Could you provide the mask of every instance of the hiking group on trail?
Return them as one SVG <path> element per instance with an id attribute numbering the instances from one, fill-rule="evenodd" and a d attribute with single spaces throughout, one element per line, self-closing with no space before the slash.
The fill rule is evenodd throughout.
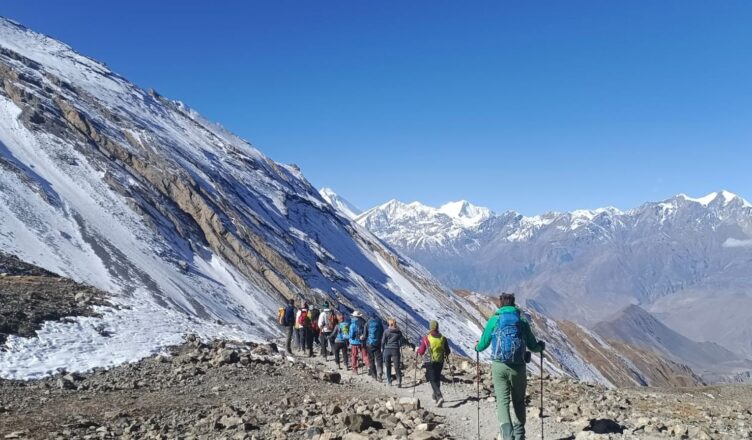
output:
<path id="1" fill-rule="evenodd" d="M 365 367 L 370 376 L 380 382 L 386 377 L 387 384 L 391 386 L 396 375 L 397 387 L 402 387 L 402 362 L 401 349 L 408 344 L 407 339 L 398 327 L 396 318 L 389 318 L 386 330 L 381 319 L 375 315 L 366 320 L 360 311 L 353 311 L 348 320 L 342 311 L 334 311 L 326 301 L 322 306 L 322 310 L 311 308 L 307 302 L 302 302 L 300 308 L 296 308 L 293 300 L 289 300 L 287 306 L 279 310 L 278 323 L 286 328 L 286 348 L 289 353 L 293 354 L 293 340 L 297 352 L 314 358 L 313 344 L 319 344 L 318 356 L 328 359 L 331 354 L 338 368 L 352 369 L 353 373 L 357 374 Z M 386 376 L 383 373 L 386 364 Z"/>
<path id="2" fill-rule="evenodd" d="M 321 309 L 311 308 L 306 301 L 297 309 L 292 299 L 287 306 L 279 310 L 278 323 L 287 328 L 286 349 L 291 355 L 293 339 L 298 353 L 314 357 L 313 344 L 319 344 L 319 355 L 327 360 L 331 353 L 338 368 L 351 369 L 357 376 L 363 367 L 367 369 L 369 376 L 381 383 L 385 378 L 390 387 L 396 377 L 398 387 L 402 388 L 402 348 L 410 344 L 398 326 L 396 318 L 388 318 L 386 329 L 380 317 L 374 314 L 367 319 L 360 311 L 353 311 L 348 319 L 342 311 L 334 311 L 326 301 Z M 540 353 L 542 388 L 544 342 L 536 339 L 527 320 L 515 303 L 515 295 L 506 293 L 499 296 L 499 308 L 489 319 L 475 348 L 478 389 L 478 438 L 480 438 L 480 353 L 491 347 L 491 374 L 496 398 L 498 430 L 502 440 L 525 440 L 527 365 L 531 359 L 531 352 Z M 441 389 L 442 372 L 451 355 L 450 342 L 439 330 L 439 323 L 433 319 L 415 351 L 416 371 L 421 357 L 426 380 L 431 386 L 433 400 L 439 408 L 444 404 L 444 398 Z M 413 392 L 418 384 L 416 376 Z M 541 388 L 541 417 L 542 413 L 542 392 Z"/>

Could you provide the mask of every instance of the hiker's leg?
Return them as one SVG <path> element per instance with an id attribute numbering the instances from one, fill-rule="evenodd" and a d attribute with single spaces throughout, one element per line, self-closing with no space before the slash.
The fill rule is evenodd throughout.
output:
<path id="1" fill-rule="evenodd" d="M 350 349 L 351 353 L 351 364 L 352 370 L 357 376 L 358 370 L 358 351 L 360 350 L 360 346 L 354 345 L 352 345 Z"/>
<path id="2" fill-rule="evenodd" d="M 376 374 L 374 358 L 374 347 L 372 346 L 367 346 L 366 351 L 367 349 L 368 355 L 368 371 L 370 376 L 375 377 L 376 377 Z"/>
<path id="3" fill-rule="evenodd" d="M 291 347 L 294 330 L 292 326 L 288 326 L 287 330 L 286 347 L 288 353 L 292 353 Z"/>
<path id="4" fill-rule="evenodd" d="M 401 359 L 401 354 L 399 349 L 397 349 L 394 353 L 394 360 L 395 364 L 396 376 L 398 381 L 398 385 L 401 385 L 402 381 Z"/>
<path id="5" fill-rule="evenodd" d="M 390 349 L 386 349 L 384 353 L 384 362 L 386 365 L 386 369 L 387 381 L 390 385 L 392 382 L 392 364 L 394 357 L 394 351 Z"/>
<path id="6" fill-rule="evenodd" d="M 339 368 L 340 365 L 340 351 L 338 345 L 338 343 L 335 343 L 334 350 L 334 356 L 335 362 Z"/>
<path id="7" fill-rule="evenodd" d="M 514 372 L 511 377 L 511 396 L 513 411 L 512 421 L 515 440 L 525 440 L 526 407 L 525 403 L 527 376 L 526 367 L 524 364 L 513 368 Z"/>
<path id="8" fill-rule="evenodd" d="M 363 362 L 364 366 L 369 366 L 369 358 L 367 350 L 365 346 L 363 345 L 361 345 L 361 355 L 363 359 Z"/>
<path id="9" fill-rule="evenodd" d="M 377 346 L 375 350 L 373 355 L 375 358 L 374 363 L 376 367 L 376 371 L 379 379 L 383 379 L 383 354 L 380 348 L 380 347 Z"/>
<path id="10" fill-rule="evenodd" d="M 510 374 L 514 371 L 503 363 L 496 361 L 492 363 L 492 378 L 496 397 L 497 411 L 497 419 L 500 429 L 502 440 L 513 440 L 512 433 L 512 423 L 510 414 L 511 381 Z"/>
<path id="11" fill-rule="evenodd" d="M 435 368 L 435 379 L 437 386 L 438 393 L 437 394 L 439 398 L 443 398 L 443 394 L 441 392 L 441 380 L 442 372 L 444 364 L 443 362 L 436 362 L 435 364 L 434 362 Z"/>
<path id="12" fill-rule="evenodd" d="M 328 355 L 327 346 L 327 339 L 329 334 L 322 331 L 320 334 L 320 355 L 325 357 Z"/>
<path id="13" fill-rule="evenodd" d="M 432 368 L 430 363 L 424 363 L 425 375 L 425 379 L 430 385 L 431 383 L 432 393 L 432 398 L 435 402 L 437 399 L 432 379 L 433 377 L 432 372 Z"/>

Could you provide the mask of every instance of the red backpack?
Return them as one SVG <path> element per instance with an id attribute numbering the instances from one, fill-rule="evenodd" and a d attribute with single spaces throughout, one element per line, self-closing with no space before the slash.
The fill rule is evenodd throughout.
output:
<path id="1" fill-rule="evenodd" d="M 308 326 L 307 319 L 308 318 L 307 314 L 307 310 L 301 310 L 301 312 L 298 318 L 297 323 L 299 327 L 304 327 Z"/>
<path id="2" fill-rule="evenodd" d="M 334 313 L 330 312 L 329 317 L 328 315 L 327 330 L 330 332 L 334 331 L 334 330 L 338 324 L 337 319 Z"/>

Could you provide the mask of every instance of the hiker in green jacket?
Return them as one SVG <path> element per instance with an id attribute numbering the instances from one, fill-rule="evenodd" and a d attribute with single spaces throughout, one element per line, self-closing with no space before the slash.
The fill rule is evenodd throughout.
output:
<path id="1" fill-rule="evenodd" d="M 481 352 L 492 346 L 492 375 L 497 405 L 497 416 L 502 440 L 524 440 L 526 416 L 525 400 L 527 380 L 526 373 L 526 348 L 533 352 L 542 352 L 545 347 L 545 342 L 536 340 L 527 321 L 522 315 L 520 309 L 516 307 L 514 294 L 505 293 L 500 296 L 500 307 L 486 324 L 482 337 L 475 349 Z M 510 398 L 514 417 L 510 418 Z"/>

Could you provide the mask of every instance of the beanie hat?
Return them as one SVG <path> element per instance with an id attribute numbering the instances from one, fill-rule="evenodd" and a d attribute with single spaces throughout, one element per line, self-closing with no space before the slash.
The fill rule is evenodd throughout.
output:
<path id="1" fill-rule="evenodd" d="M 431 331 L 437 331 L 439 326 L 437 321 L 433 320 L 432 319 L 429 323 L 429 330 Z"/>

